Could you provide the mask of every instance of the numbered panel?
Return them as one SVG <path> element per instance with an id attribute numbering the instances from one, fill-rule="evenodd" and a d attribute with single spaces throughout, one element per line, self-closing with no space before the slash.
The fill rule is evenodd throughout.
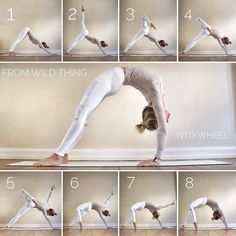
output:
<path id="1" fill-rule="evenodd" d="M 136 225 L 136 229 L 143 230 L 137 235 L 148 235 L 152 233 L 158 234 L 160 229 L 163 227 L 165 228 L 161 235 L 176 235 L 176 208 L 177 210 L 176 201 L 176 174 L 173 172 L 166 173 L 154 172 L 120 172 L 120 228 L 121 226 L 120 236 L 125 235 L 136 234 L 133 230 Z M 159 218 L 154 218 L 154 214 L 159 214 Z M 156 209 L 157 213 L 153 213 Z"/>
<path id="2" fill-rule="evenodd" d="M 17 232 L 17 228 L 26 231 L 30 229 L 36 232 L 44 228 L 43 235 L 50 235 L 51 229 L 54 228 L 54 235 L 61 235 L 61 172 L 55 172 L 2 172 L 0 175 L 0 225 L 3 227 L 10 227 L 7 231 L 7 235 L 15 235 Z"/>
<path id="3" fill-rule="evenodd" d="M 81 232 L 85 234 L 93 231 L 96 236 L 105 233 L 108 235 L 117 235 L 118 221 L 118 172 L 64 172 L 64 228 L 64 235 L 69 235 L 71 229 L 76 234 L 81 233 L 80 228 L 84 229 L 86 230 Z"/>
<path id="4" fill-rule="evenodd" d="M 194 224 L 195 220 L 199 231 L 198 235 L 202 235 L 201 230 L 208 234 L 207 229 L 214 234 L 214 230 L 218 230 L 219 235 L 225 227 L 233 227 L 236 221 L 235 199 L 236 191 L 236 172 L 185 172 L 183 173 L 179 173 L 179 226 L 185 229 L 180 231 L 180 236 L 188 236 L 192 235 L 192 231 L 194 228 Z M 212 221 L 213 211 L 217 211 L 221 212 L 221 219 Z"/>
<path id="5" fill-rule="evenodd" d="M 2 32 L 0 42 L 0 60 L 4 61 L 57 61 L 61 60 L 61 1 L 53 0 L 48 1 L 46 0 L 37 1 L 33 2 L 29 0 L 23 0 L 21 1 L 1 1 L 1 7 L 0 22 L 1 20 L 0 31 Z M 41 43 L 45 41 L 48 47 Z"/>
<path id="6" fill-rule="evenodd" d="M 145 1 L 125 0 L 120 0 L 120 48 L 121 60 L 175 60 L 174 56 L 176 53 L 177 36 L 176 1 L 174 0 L 161 1 L 149 0 Z M 168 45 L 161 46 L 160 40 L 164 40 Z M 166 56 L 162 58 L 157 56 L 162 56 Z"/>
<path id="7" fill-rule="evenodd" d="M 179 44 L 180 60 L 203 61 L 220 61 L 224 60 L 231 61 L 235 61 L 235 57 L 233 55 L 235 54 L 236 46 L 234 43 L 236 31 L 235 27 L 231 27 L 235 24 L 236 4 L 235 0 L 226 0 L 223 5 L 221 0 L 211 1 L 207 1 L 201 0 L 197 1 L 191 0 L 179 0 Z M 224 37 L 228 37 L 232 44 L 226 44 L 222 41 Z M 211 9 L 214 4 L 214 10 Z M 189 54 L 187 58 L 185 54 Z M 225 56 L 227 52 L 228 57 Z"/>
<path id="8" fill-rule="evenodd" d="M 100 0 L 96 1 L 90 0 L 64 0 L 64 51 L 66 54 L 63 60 L 72 61 L 70 60 L 85 61 L 97 60 L 102 61 L 111 61 L 118 60 L 117 54 L 118 54 L 118 0 Z M 103 40 L 107 45 L 107 46 L 102 43 Z"/>

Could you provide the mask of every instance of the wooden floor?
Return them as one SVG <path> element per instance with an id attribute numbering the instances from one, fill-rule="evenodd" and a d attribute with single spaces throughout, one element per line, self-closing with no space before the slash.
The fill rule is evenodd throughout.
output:
<path id="1" fill-rule="evenodd" d="M 177 59 L 177 57 L 173 55 L 174 56 L 170 55 L 166 56 L 150 55 L 121 55 L 120 57 L 120 61 L 176 61 Z"/>
<path id="2" fill-rule="evenodd" d="M 66 236 L 117 236 L 118 234 L 117 230 L 113 229 L 98 229 L 88 230 L 70 229 L 66 229 L 63 231 L 63 235 Z"/>
<path id="3" fill-rule="evenodd" d="M 70 56 L 66 55 L 63 57 L 63 61 L 118 61 L 118 56 L 108 56 L 110 55 L 106 56 L 84 56 L 72 55 Z"/>
<path id="4" fill-rule="evenodd" d="M 21 160 L 17 159 L 10 159 L 12 160 L 2 159 L 0 161 L 0 170 L 52 170 L 50 169 L 57 170 L 236 170 L 236 158 L 232 158 L 228 159 L 216 159 L 219 161 L 224 161 L 232 163 L 232 165 L 222 165 L 194 166 L 181 166 L 175 167 L 177 166 L 167 167 L 27 167 L 5 166 L 5 164 L 14 163 L 14 162 L 18 162 Z M 20 161 L 29 161 L 29 159 L 23 159 Z"/>
<path id="5" fill-rule="evenodd" d="M 1 230 L 0 232 L 0 236 L 60 236 L 61 234 L 61 230 Z"/>
<path id="6" fill-rule="evenodd" d="M 0 61 L 61 61 L 61 56 L 0 56 Z"/>
<path id="7" fill-rule="evenodd" d="M 180 230 L 179 232 L 179 236 L 236 236 L 236 230 L 201 230 L 197 231 L 193 230 Z"/>
<path id="8" fill-rule="evenodd" d="M 123 228 L 120 232 L 120 236 L 176 236 L 176 230 L 169 230 L 171 229 L 163 230 L 135 230 L 137 231 L 133 230 L 123 230 Z"/>
<path id="9" fill-rule="evenodd" d="M 179 55 L 179 61 L 236 61 L 236 56 L 232 56 L 216 55 L 218 56 L 210 55 L 203 55 L 205 56 L 191 54 L 189 55 Z"/>

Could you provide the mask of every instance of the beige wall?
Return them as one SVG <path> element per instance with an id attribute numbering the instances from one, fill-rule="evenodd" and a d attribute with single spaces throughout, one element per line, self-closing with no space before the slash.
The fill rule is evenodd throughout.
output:
<path id="1" fill-rule="evenodd" d="M 2 64 L 0 72 L 0 147 L 11 148 L 41 149 L 54 148 L 58 145 L 73 119 L 75 110 L 87 87 L 96 75 L 115 65 L 113 64 L 59 64 L 39 64 L 35 65 L 31 64 L 26 65 L 20 64 Z M 235 106 L 232 102 L 235 97 L 235 92 L 232 86 L 235 75 L 231 73 L 232 66 L 225 64 L 206 64 L 202 63 L 192 64 L 138 64 L 142 66 L 154 70 L 162 77 L 166 95 L 165 100 L 171 115 L 169 126 L 168 148 L 222 146 L 234 146 L 236 141 L 235 126 Z M 140 92 L 129 86 L 123 86 L 116 96 L 108 97 L 98 108 L 91 117 L 88 127 L 77 148 L 156 148 L 156 132 L 145 132 L 139 135 L 134 126 L 141 121 L 141 112 L 146 102 Z M 59 68 L 65 68 L 67 73 L 87 69 L 87 76 L 71 76 L 59 77 Z M 215 139 L 197 136 L 198 132 L 210 133 L 214 131 L 225 133 L 226 138 Z M 29 69 L 29 76 L 9 77 L 3 75 L 8 67 L 16 73 L 22 68 L 22 73 Z M 46 75 L 35 78 L 31 73 L 36 70 L 45 69 Z M 196 134 L 194 138 L 187 137 L 179 138 L 178 134 L 184 132 Z M 53 73 L 56 69 L 56 76 L 48 76 L 49 72 Z"/>
<path id="2" fill-rule="evenodd" d="M 177 36 L 176 23 L 176 0 L 170 0 L 161 1 L 151 0 L 141 1 L 133 0 L 121 0 L 120 5 L 120 49 L 124 50 L 125 46 L 140 29 L 141 23 L 141 16 L 147 15 L 151 20 L 156 27 L 156 31 L 151 31 L 169 44 L 165 49 L 168 50 L 176 50 L 176 40 Z M 147 39 L 143 38 L 129 50 L 132 53 L 139 51 L 142 52 L 149 51 L 160 52 L 160 50 L 151 42 Z M 132 7 L 135 11 L 135 17 L 133 21 L 126 20 L 127 17 L 130 18 L 127 9 Z"/>
<path id="3" fill-rule="evenodd" d="M 61 181 L 60 173 L 52 172 L 51 173 L 47 172 L 2 172 L 0 175 L 0 224 L 7 224 L 25 204 L 25 200 L 23 196 L 20 192 L 21 189 L 24 189 L 30 193 L 34 197 L 42 202 L 46 202 L 52 185 L 56 185 L 56 189 L 53 192 L 49 203 L 51 207 L 55 210 L 58 215 L 50 218 L 52 224 L 56 225 L 60 224 L 61 220 Z M 46 225 L 48 224 L 44 217 L 42 213 L 35 209 L 32 209 L 23 216 L 16 224 L 29 225 L 31 224 Z M 15 185 L 14 189 L 7 189 L 7 181 L 8 177 L 13 177 L 14 177 L 14 180 L 11 178 L 10 181 L 14 181 Z M 8 185 L 11 186 L 11 184 Z"/>
<path id="4" fill-rule="evenodd" d="M 205 197 L 213 199 L 217 201 L 223 212 L 229 224 L 235 223 L 236 221 L 235 201 L 236 189 L 236 173 L 231 172 L 220 172 L 216 173 L 212 172 L 207 173 L 201 172 L 196 173 L 190 172 L 191 173 L 180 173 L 179 180 L 179 222 L 182 224 L 187 213 L 189 203 L 194 200 L 201 197 Z M 197 220 L 199 224 L 221 224 L 221 221 L 211 221 L 212 214 L 212 210 L 208 207 L 204 207 L 196 210 Z M 187 189 L 185 186 L 187 177 L 192 177 L 194 185 L 192 189 Z"/>
<path id="5" fill-rule="evenodd" d="M 157 206 L 158 206 L 170 203 L 176 200 L 176 178 L 175 173 L 141 172 L 124 172 L 120 174 L 120 222 L 122 225 L 130 214 L 130 207 L 135 203 L 141 201 L 152 203 Z M 164 224 L 168 223 L 171 224 L 176 224 L 176 206 L 173 206 L 160 210 L 160 221 Z M 137 213 L 137 224 L 145 224 L 151 226 L 158 225 L 158 222 L 153 220 L 151 214 L 147 209 Z M 128 188 L 131 180 L 126 177 L 135 177 L 135 178 L 130 188 Z"/>
<path id="6" fill-rule="evenodd" d="M 118 4 L 117 0 L 101 0 L 97 1 L 91 0 L 65 0 L 64 3 L 64 50 L 66 50 L 69 45 L 76 37 L 80 33 L 81 5 L 83 5 L 85 9 L 85 24 L 89 31 L 90 35 L 99 39 L 100 40 L 104 40 L 110 45 L 104 49 L 107 51 L 112 51 L 117 53 L 118 33 Z M 90 52 L 101 53 L 98 47 L 92 44 L 85 39 L 83 39 L 77 47 L 73 49 L 73 53 Z M 69 22 L 68 18 L 70 14 L 69 9 L 71 8 L 75 8 L 80 12 L 75 16 L 78 20 L 70 21 Z"/>
<path id="7" fill-rule="evenodd" d="M 114 194 L 111 198 L 107 204 L 107 209 L 111 212 L 111 217 L 104 217 L 109 226 L 109 224 L 113 224 L 117 225 L 118 217 L 118 177 L 117 173 L 113 172 L 68 172 L 64 174 L 64 225 L 71 223 L 75 216 L 75 210 L 77 206 L 81 204 L 89 201 L 98 203 L 103 204 L 113 190 Z M 86 224 L 99 225 L 103 223 L 96 211 L 91 211 L 83 217 L 83 222 L 86 226 Z M 75 189 L 71 188 L 71 179 L 77 176 L 79 184 L 79 188 Z"/>
<path id="8" fill-rule="evenodd" d="M 235 39 L 236 31 L 235 27 L 236 17 L 236 1 L 232 0 L 225 0 L 223 4 L 221 0 L 207 0 L 209 1 L 201 0 L 196 1 L 194 0 L 180 0 L 179 3 L 179 49 L 184 50 L 188 43 L 199 33 L 201 29 L 199 25 L 196 20 L 197 17 L 201 17 L 205 21 L 214 28 L 220 30 L 228 36 L 232 40 L 232 44 L 228 48 L 235 51 L 236 49 Z M 217 41 L 211 37 L 207 37 L 207 38 L 193 48 L 192 51 L 204 51 L 217 52 L 222 50 Z M 190 8 L 192 11 L 192 20 L 183 18 Z"/>
<path id="9" fill-rule="evenodd" d="M 0 18 L 0 31 L 5 33 L 1 33 L 0 42 L 0 50 L 8 50 L 11 44 L 18 36 L 23 27 L 28 26 L 33 32 L 35 37 L 42 41 L 46 41 L 52 50 L 60 50 L 61 44 L 61 5 L 60 1 L 56 0 L 49 0 L 51 1 L 43 0 L 39 1 L 35 0 L 23 0 L 19 1 L 15 0 L 10 0 L 6 1 L 1 1 L 1 8 L 2 12 Z M 40 49 L 34 45 L 26 38 L 15 50 L 35 50 L 41 52 L 41 49 Z M 9 12 L 6 10 L 10 8 L 14 9 L 13 10 L 13 16 L 15 19 L 15 21 L 8 21 L 9 16 Z"/>

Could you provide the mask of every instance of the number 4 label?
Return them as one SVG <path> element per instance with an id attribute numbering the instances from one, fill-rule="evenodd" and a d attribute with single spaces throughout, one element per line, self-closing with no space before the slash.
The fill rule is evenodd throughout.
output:
<path id="1" fill-rule="evenodd" d="M 192 19 L 192 13 L 190 8 L 186 14 L 185 14 L 184 18 L 186 18 L 190 20 Z"/>

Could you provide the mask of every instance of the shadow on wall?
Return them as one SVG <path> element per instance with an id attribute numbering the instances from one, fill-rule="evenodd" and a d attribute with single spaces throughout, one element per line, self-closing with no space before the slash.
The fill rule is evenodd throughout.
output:
<path id="1" fill-rule="evenodd" d="M 231 64 L 231 69 L 232 79 L 231 77 L 232 81 L 232 94 L 233 102 L 232 100 L 233 105 L 233 109 L 234 113 L 233 111 L 234 118 L 234 122 L 235 132 L 236 130 L 236 64 Z"/>

